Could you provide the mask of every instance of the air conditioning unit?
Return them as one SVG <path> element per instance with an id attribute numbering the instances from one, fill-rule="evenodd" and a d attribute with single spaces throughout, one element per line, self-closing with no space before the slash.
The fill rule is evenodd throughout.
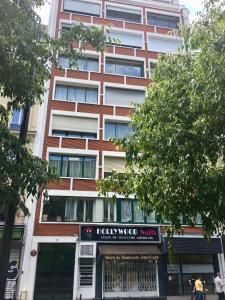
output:
<path id="1" fill-rule="evenodd" d="M 22 290 L 20 294 L 19 300 L 26 300 L 27 298 L 27 291 L 23 290 Z"/>
<path id="2" fill-rule="evenodd" d="M 96 243 L 80 243 L 79 248 L 79 257 L 84 258 L 94 258 L 96 255 Z"/>

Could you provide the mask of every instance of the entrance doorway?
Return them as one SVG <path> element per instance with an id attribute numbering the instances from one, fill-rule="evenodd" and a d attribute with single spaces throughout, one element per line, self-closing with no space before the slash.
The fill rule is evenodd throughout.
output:
<path id="1" fill-rule="evenodd" d="M 73 292 L 74 270 L 75 248 L 75 244 L 45 243 L 40 243 L 39 247 L 37 263 L 36 276 L 34 296 L 34 300 L 73 300 Z"/>
<path id="2" fill-rule="evenodd" d="M 133 298 L 131 297 L 152 296 L 158 296 L 157 261 L 139 260 L 104 260 L 103 271 L 103 289 L 104 297 L 126 297 Z"/>

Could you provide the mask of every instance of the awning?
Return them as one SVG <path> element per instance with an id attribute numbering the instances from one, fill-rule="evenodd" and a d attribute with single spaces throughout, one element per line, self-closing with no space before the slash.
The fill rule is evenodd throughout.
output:
<path id="1" fill-rule="evenodd" d="M 203 237 L 195 238 L 191 238 L 185 237 L 187 238 L 181 237 L 176 237 L 172 239 L 172 240 L 174 248 L 176 254 L 213 254 L 222 253 L 222 243 L 220 238 L 212 238 L 209 240 L 204 239 Z M 166 239 L 165 238 L 165 242 L 163 244 L 164 248 L 163 252 L 168 254 L 168 243 Z"/>
<path id="2" fill-rule="evenodd" d="M 155 245 L 122 245 L 106 244 L 104 245 L 99 245 L 98 248 L 101 255 L 158 255 L 162 254 L 159 248 Z"/>

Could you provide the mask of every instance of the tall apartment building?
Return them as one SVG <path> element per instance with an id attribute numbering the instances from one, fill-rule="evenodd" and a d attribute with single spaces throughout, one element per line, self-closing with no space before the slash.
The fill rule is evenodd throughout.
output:
<path id="1" fill-rule="evenodd" d="M 59 67 L 53 66 L 48 93 L 42 106 L 37 153 L 54 165 L 61 180 L 49 185 L 49 200 L 45 202 L 41 199 L 34 204 L 27 235 L 25 252 L 21 273 L 19 294 L 21 299 L 33 300 L 58 299 L 68 300 L 79 299 L 152 298 L 165 299 L 170 296 L 174 300 L 193 292 L 187 281 L 197 274 L 201 274 L 211 294 L 213 290 L 213 276 L 215 271 L 224 269 L 221 240 L 213 237 L 210 243 L 205 241 L 202 237 L 201 227 L 189 228 L 185 226 L 183 237 L 174 236 L 173 240 L 177 263 L 170 265 L 168 261 L 168 247 L 164 232 L 165 224 L 159 224 L 157 217 L 154 213 L 148 215 L 138 209 L 135 199 L 126 200 L 121 197 L 116 202 L 99 197 L 96 187 L 96 180 L 108 176 L 113 169 L 123 173 L 125 162 L 125 153 L 115 149 L 109 138 L 122 137 L 131 130 L 129 126 L 131 107 L 131 101 L 142 103 L 146 92 L 146 87 L 150 84 L 158 54 L 168 52 L 175 53 L 182 43 L 178 33 L 178 24 L 188 23 L 188 11 L 176 0 L 52 0 L 49 28 L 49 34 L 57 38 L 62 30 L 67 30 L 75 22 L 82 22 L 86 25 L 109 26 L 108 35 L 120 40 L 120 44 L 109 45 L 106 53 L 100 54 L 88 46 L 86 53 L 88 58 L 79 60 L 79 71 L 69 70 L 68 62 L 63 56 L 59 56 Z"/>

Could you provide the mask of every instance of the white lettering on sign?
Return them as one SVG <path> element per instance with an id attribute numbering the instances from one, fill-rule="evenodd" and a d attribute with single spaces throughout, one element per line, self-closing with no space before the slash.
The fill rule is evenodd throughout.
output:
<path id="1" fill-rule="evenodd" d="M 133 228 L 97 228 L 96 232 L 98 233 L 96 234 L 105 235 L 112 235 L 116 234 L 121 235 L 127 235 L 136 236 L 138 234 L 138 230 Z"/>

